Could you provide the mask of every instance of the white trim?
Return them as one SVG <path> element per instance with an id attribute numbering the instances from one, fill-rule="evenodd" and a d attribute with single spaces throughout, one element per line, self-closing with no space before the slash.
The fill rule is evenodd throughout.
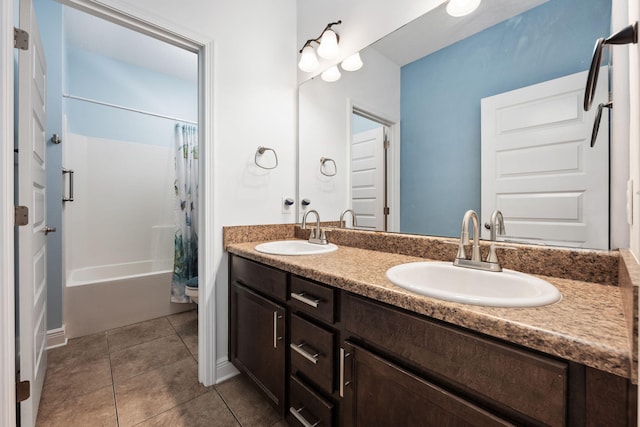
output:
<path id="1" fill-rule="evenodd" d="M 46 345 L 47 351 L 54 348 L 61 347 L 66 345 L 68 341 L 66 337 L 65 327 L 64 325 L 60 328 L 53 329 L 47 331 Z"/>
<path id="2" fill-rule="evenodd" d="M 240 373 L 234 366 L 227 358 L 223 358 L 217 362 L 216 367 L 216 374 L 217 380 L 216 384 L 218 384 L 232 378 Z"/>
<path id="3" fill-rule="evenodd" d="M 0 284 L 0 343 L 0 382 L 0 425 L 9 426 L 16 424 L 15 382 L 15 330 L 14 245 L 13 197 L 14 193 L 13 163 L 14 131 L 14 99 L 13 36 L 14 16 L 13 0 L 3 0 L 0 9 L 0 188 L 2 192 L 0 207 Z"/>
<path id="4" fill-rule="evenodd" d="M 213 168 L 214 164 L 213 159 L 213 63 L 214 59 L 213 42 L 210 38 L 196 33 L 189 29 L 177 25 L 147 11 L 133 7 L 117 0 L 111 0 L 109 7 L 95 0 L 58 0 L 63 4 L 76 8 L 167 42 L 199 54 L 199 151 L 201 155 L 200 180 L 199 233 L 199 302 L 198 306 L 199 350 L 198 354 L 199 381 L 208 386 L 216 382 L 216 332 L 215 323 L 216 317 L 214 252 Z"/>

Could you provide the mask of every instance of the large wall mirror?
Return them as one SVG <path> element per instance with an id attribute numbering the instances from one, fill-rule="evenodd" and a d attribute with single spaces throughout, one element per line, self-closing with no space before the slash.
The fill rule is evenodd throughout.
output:
<path id="1" fill-rule="evenodd" d="M 305 199 L 311 203 L 301 207 L 300 215 L 310 208 L 319 211 L 323 221 L 336 221 L 343 210 L 353 208 L 358 214 L 358 227 L 365 229 L 459 238 L 461 219 L 468 208 L 481 214 L 488 199 L 504 213 L 508 240 L 551 245 L 609 249 L 609 141 L 606 122 L 595 148 L 589 148 L 594 112 L 582 112 L 583 76 L 588 68 L 595 39 L 611 33 L 611 0 L 535 0 L 529 1 L 485 0 L 473 14 L 458 19 L 446 15 L 445 3 L 361 51 L 364 67 L 354 72 L 342 71 L 341 79 L 331 84 L 316 77 L 299 85 L 299 200 Z M 542 196 L 538 189 L 503 190 L 500 196 L 491 195 L 490 177 L 503 174 L 510 183 L 521 181 L 524 173 L 551 184 Z M 600 186 L 599 201 L 593 204 L 593 193 L 572 190 L 564 184 L 578 176 Z M 554 88 L 543 105 L 537 99 L 525 105 L 519 93 L 542 94 L 549 85 Z M 500 137 L 519 142 L 525 149 L 499 152 Z M 490 128 L 499 133 L 497 145 L 487 154 L 486 132 Z M 325 174 L 322 158 L 335 161 L 331 174 Z M 564 134 L 561 144 L 549 149 L 557 131 Z M 595 213 L 586 211 L 584 200 L 590 200 Z M 567 130 L 578 122 L 583 123 L 581 130 Z M 607 99 L 606 84 L 598 96 Z M 483 211 L 481 224 L 490 219 Z M 598 167 L 591 166 L 591 158 L 600 163 Z M 513 120 L 504 125 L 505 116 Z M 570 83 L 570 76 L 580 84 Z M 587 233 L 590 239 L 578 236 Z"/>

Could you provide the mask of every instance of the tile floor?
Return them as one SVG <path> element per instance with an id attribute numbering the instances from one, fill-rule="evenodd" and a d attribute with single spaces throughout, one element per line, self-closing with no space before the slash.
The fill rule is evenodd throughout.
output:
<path id="1" fill-rule="evenodd" d="M 109 426 L 161 426 L 184 427 L 247 426 L 283 427 L 287 425 L 267 401 L 245 377 L 238 376 L 215 386 L 205 387 L 197 381 L 197 311 L 193 310 L 120 328 L 97 334 L 70 340 L 66 346 L 50 350 L 48 354 L 48 367 L 36 427 L 62 426 L 66 427 Z"/>

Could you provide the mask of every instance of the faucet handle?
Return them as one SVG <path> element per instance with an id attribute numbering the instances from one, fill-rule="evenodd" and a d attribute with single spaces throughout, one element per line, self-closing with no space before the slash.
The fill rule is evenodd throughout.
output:
<path id="1" fill-rule="evenodd" d="M 308 238 L 312 239 L 316 238 L 316 232 L 315 228 L 311 228 L 310 231 L 310 237 Z"/>

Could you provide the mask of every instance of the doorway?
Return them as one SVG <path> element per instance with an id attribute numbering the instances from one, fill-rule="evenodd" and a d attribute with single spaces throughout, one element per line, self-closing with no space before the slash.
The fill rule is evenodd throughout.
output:
<path id="1" fill-rule="evenodd" d="M 77 337 L 191 309 L 184 284 L 187 280 L 197 281 L 197 183 L 198 161 L 197 139 L 198 109 L 198 54 L 183 49 L 75 9 L 63 6 L 63 43 L 62 104 L 64 125 L 62 142 L 64 258 L 63 264 L 64 320 L 67 338 Z M 174 254 L 178 254 L 177 260 L 185 259 L 186 267 L 174 265 Z M 175 189 L 181 189 L 179 199 Z M 61 207 L 56 199 L 54 207 Z"/>
<path id="2" fill-rule="evenodd" d="M 394 128 L 392 123 L 369 112 L 354 106 L 352 110 L 351 123 L 350 166 L 351 173 L 350 180 L 350 199 L 351 205 L 357 216 L 357 228 L 365 230 L 393 231 L 393 222 L 391 214 L 396 212 L 391 206 L 393 188 L 391 184 L 393 180 L 392 173 L 395 169 L 392 163 L 393 156 L 390 154 L 391 138 Z"/>

